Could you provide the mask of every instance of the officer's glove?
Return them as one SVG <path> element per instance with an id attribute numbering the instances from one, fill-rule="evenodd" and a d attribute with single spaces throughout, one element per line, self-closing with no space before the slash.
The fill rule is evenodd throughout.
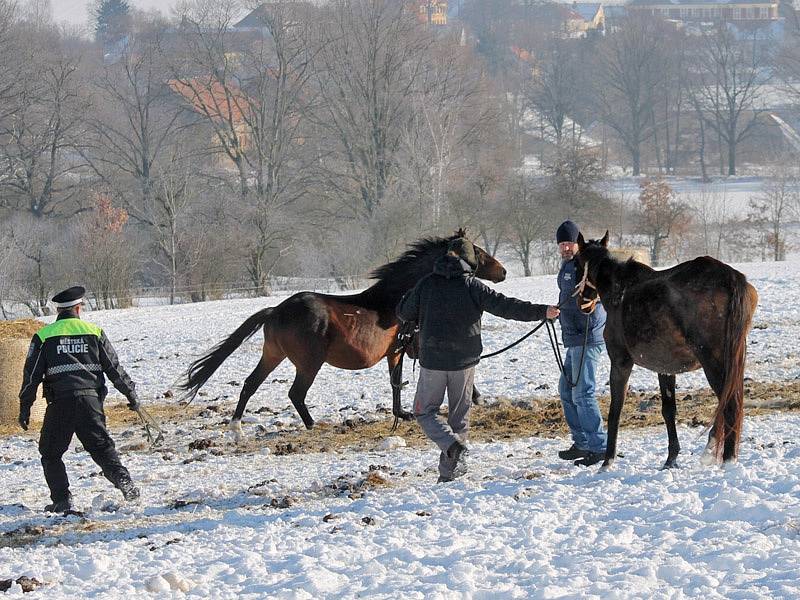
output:
<path id="1" fill-rule="evenodd" d="M 134 397 L 132 398 L 128 398 L 128 406 L 129 410 L 133 411 L 137 411 L 140 407 L 140 403 L 138 399 L 139 398 Z"/>
<path id="2" fill-rule="evenodd" d="M 19 413 L 18 422 L 21 427 L 24 431 L 27 431 L 29 427 L 30 417 L 30 408 L 23 409 L 21 408 Z"/>

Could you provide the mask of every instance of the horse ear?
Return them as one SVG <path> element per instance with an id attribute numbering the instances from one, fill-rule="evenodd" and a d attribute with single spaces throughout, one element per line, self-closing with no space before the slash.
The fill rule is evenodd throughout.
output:
<path id="1" fill-rule="evenodd" d="M 609 232 L 610 231 L 606 230 L 605 234 L 601 240 L 600 239 L 600 244 L 604 247 L 608 247 L 609 236 Z"/>
<path id="2" fill-rule="evenodd" d="M 585 240 L 582 234 L 579 231 L 577 240 L 579 251 L 581 251 L 585 248 L 586 244 Z"/>
<path id="3" fill-rule="evenodd" d="M 464 227 L 462 227 L 458 229 L 455 234 L 456 237 L 465 237 L 467 236 L 466 231 Z"/>

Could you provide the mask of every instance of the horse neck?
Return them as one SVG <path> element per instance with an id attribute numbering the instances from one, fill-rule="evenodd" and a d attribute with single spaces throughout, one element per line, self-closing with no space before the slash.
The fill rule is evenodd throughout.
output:
<path id="1" fill-rule="evenodd" d="M 609 256 L 601 260 L 597 268 L 595 279 L 598 292 L 605 305 L 623 294 L 627 287 L 649 277 L 654 271 L 645 265 L 634 262 L 621 262 Z"/>

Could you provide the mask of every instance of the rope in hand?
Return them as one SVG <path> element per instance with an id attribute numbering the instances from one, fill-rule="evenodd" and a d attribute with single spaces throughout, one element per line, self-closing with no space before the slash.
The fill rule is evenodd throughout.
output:
<path id="1" fill-rule="evenodd" d="M 141 406 L 137 406 L 134 410 L 140 418 L 145 429 L 145 434 L 151 447 L 151 448 L 155 448 L 164 440 L 164 432 L 150 413 Z M 154 431 L 156 435 L 154 436 Z"/>

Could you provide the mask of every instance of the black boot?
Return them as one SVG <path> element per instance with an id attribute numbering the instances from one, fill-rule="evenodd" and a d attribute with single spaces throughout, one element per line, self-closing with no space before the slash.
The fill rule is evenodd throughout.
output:
<path id="1" fill-rule="evenodd" d="M 46 506 L 44 510 L 47 512 L 56 513 L 66 513 L 74 511 L 74 507 L 72 501 L 72 495 L 68 494 L 66 498 L 56 501 Z"/>
<path id="2" fill-rule="evenodd" d="M 588 451 L 579 448 L 573 443 L 572 446 L 566 450 L 562 450 L 558 452 L 558 457 L 563 460 L 574 460 L 584 458 L 588 453 Z"/>
<path id="3" fill-rule="evenodd" d="M 122 493 L 125 500 L 130 502 L 138 500 L 140 497 L 140 493 L 139 489 L 135 486 L 133 482 L 129 477 L 120 481 L 117 487 Z"/>
<path id="4" fill-rule="evenodd" d="M 457 478 L 463 476 L 467 471 L 467 460 L 469 453 L 468 448 L 463 444 L 457 441 L 456 441 L 447 449 L 447 455 L 454 463 L 453 474 L 453 478 Z"/>
<path id="5" fill-rule="evenodd" d="M 591 466 L 596 464 L 604 460 L 606 452 L 587 452 L 585 456 L 581 459 L 574 462 L 575 466 Z"/>

